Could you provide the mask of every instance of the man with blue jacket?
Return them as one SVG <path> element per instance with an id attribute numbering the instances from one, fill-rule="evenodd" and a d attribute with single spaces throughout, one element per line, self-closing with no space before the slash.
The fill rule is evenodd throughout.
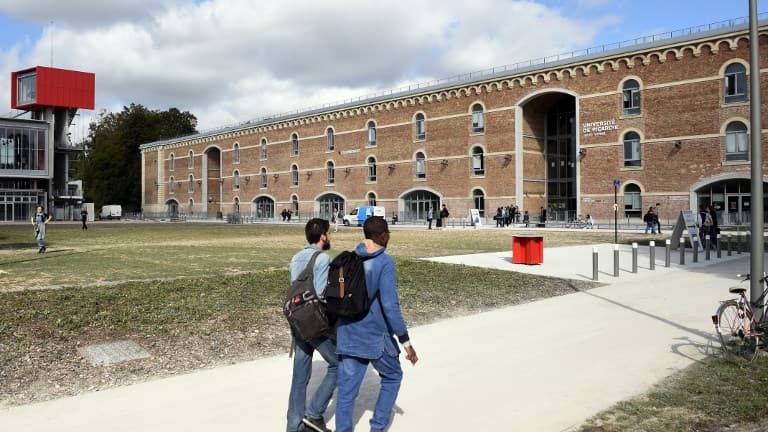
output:
<path id="1" fill-rule="evenodd" d="M 406 352 L 406 359 L 415 365 L 419 358 L 410 342 L 406 324 L 401 313 L 396 285 L 395 264 L 391 256 L 385 253 L 390 237 L 387 223 L 382 217 L 369 217 L 363 225 L 365 240 L 357 246 L 355 253 L 366 259 L 364 265 L 368 297 L 374 300 L 366 316 L 356 321 L 340 319 L 337 329 L 337 352 L 340 356 L 336 416 L 336 432 L 352 432 L 354 427 L 353 422 L 354 404 L 369 363 L 376 369 L 381 379 L 381 388 L 370 425 L 371 432 L 383 431 L 389 423 L 391 415 L 399 390 L 403 375 L 399 359 L 400 350 L 392 335 L 396 335 Z"/>

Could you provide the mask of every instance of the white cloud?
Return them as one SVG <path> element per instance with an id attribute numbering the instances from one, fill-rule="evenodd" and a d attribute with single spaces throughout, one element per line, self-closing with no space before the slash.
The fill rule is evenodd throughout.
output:
<path id="1" fill-rule="evenodd" d="M 138 2 L 134 0 L 113 0 L 105 1 L 83 0 L 37 0 L 31 1 L 9 0 L 0 0 L 0 12 L 19 18 L 46 24 L 53 22 L 57 24 L 72 26 L 100 26 L 122 21 L 130 21 L 150 18 L 157 11 L 176 3 L 176 0 L 142 0 Z"/>
<path id="2" fill-rule="evenodd" d="M 296 0 L 269 3 L 246 0 L 211 0 L 200 4 L 178 0 L 151 0 L 138 9 L 132 0 L 105 2 L 89 11 L 85 0 L 65 2 L 46 0 L 47 7 L 31 7 L 24 2 L 0 0 L 0 11 L 45 21 L 38 9 L 68 17 L 55 21 L 54 66 L 96 72 L 98 108 L 116 109 L 133 102 L 161 110 L 173 106 L 195 113 L 202 129 L 364 95 L 405 83 L 424 81 L 590 46 L 595 34 L 606 24 L 599 16 L 590 21 L 579 21 L 563 16 L 561 12 L 530 1 L 497 0 L 481 2 L 457 0 L 388 1 Z M 26 58 L 18 59 L 18 51 L 0 52 L 0 73 L 7 77 L 13 67 L 49 63 L 50 42 L 46 31 Z"/>

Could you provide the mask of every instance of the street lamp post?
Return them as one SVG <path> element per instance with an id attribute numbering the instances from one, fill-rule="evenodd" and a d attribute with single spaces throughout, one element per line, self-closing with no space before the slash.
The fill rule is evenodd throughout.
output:
<path id="1" fill-rule="evenodd" d="M 762 133 L 760 113 L 761 103 L 759 52 L 759 38 L 757 28 L 757 0 L 750 0 L 749 4 L 750 62 L 750 82 L 751 150 L 752 155 L 751 162 L 751 253 L 750 288 L 751 300 L 755 303 L 762 294 L 762 285 L 759 280 L 763 277 L 764 267 L 763 232 L 764 225 L 763 220 L 763 181 L 762 166 L 763 162 L 762 151 Z M 762 308 L 756 308 L 755 315 L 758 320 L 762 317 Z"/>

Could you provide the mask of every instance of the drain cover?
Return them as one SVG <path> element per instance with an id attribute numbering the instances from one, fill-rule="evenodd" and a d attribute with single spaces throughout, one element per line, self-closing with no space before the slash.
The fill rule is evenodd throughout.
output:
<path id="1" fill-rule="evenodd" d="M 150 357 L 150 354 L 135 342 L 128 340 L 87 346 L 77 349 L 92 365 L 106 365 L 118 363 L 126 361 Z"/>

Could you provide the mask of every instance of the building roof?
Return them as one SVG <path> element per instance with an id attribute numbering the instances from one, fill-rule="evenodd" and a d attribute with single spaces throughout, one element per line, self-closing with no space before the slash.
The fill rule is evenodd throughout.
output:
<path id="1" fill-rule="evenodd" d="M 507 78 L 565 66 L 586 63 L 595 60 L 622 56 L 629 53 L 646 51 L 666 46 L 683 44 L 694 41 L 710 39 L 729 34 L 748 31 L 748 18 L 745 17 L 692 27 L 590 48 L 520 62 L 433 81 L 385 91 L 379 94 L 364 96 L 341 102 L 330 103 L 317 107 L 307 108 L 265 117 L 189 135 L 144 144 L 140 146 L 141 150 L 229 133 L 325 113 L 417 95 L 439 91 L 474 83 L 479 83 L 501 78 Z M 759 27 L 768 26 L 768 14 L 760 14 Z"/>

